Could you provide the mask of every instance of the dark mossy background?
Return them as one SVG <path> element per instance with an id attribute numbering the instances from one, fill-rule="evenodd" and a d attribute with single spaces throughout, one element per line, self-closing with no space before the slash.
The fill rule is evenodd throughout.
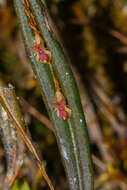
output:
<path id="1" fill-rule="evenodd" d="M 127 120 L 126 116 L 127 110 L 127 0 L 48 0 L 47 2 L 51 15 L 55 22 L 72 63 L 72 68 L 76 76 L 82 100 L 85 114 L 86 114 L 92 152 L 95 172 L 95 189 L 112 190 L 127 190 Z M 18 96 L 23 97 L 26 101 L 43 114 L 48 116 L 41 98 L 41 95 L 28 60 L 26 56 L 22 40 L 18 21 L 16 17 L 12 1 L 10 0 L 0 0 L 0 79 L 6 83 L 10 83 L 14 85 Z M 69 189 L 54 135 L 38 120 L 30 114 L 26 107 L 22 105 L 25 120 L 38 151 L 44 161 L 47 171 L 53 182 L 56 190 L 65 190 Z M 47 187 L 41 176 L 33 158 L 27 150 L 25 161 L 18 178 L 12 189 L 20 189 L 28 190 L 29 188 L 34 190 L 47 189 Z M 0 151 L 0 185 L 6 173 L 6 165 L 4 161 L 4 154 L 1 142 Z M 95 131 L 99 129 L 100 132 L 98 137 Z M 101 89 L 101 93 L 97 93 L 97 88 Z M 87 110 L 89 108 L 93 114 L 92 116 Z M 88 107 L 91 102 L 92 108 Z M 86 91 L 87 96 L 84 95 Z M 103 99 L 106 97 L 105 102 Z M 121 129 L 124 133 L 120 131 Z"/>

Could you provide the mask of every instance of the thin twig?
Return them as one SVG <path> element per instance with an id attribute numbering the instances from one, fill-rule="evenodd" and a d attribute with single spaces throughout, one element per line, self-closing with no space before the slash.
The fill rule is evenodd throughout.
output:
<path id="1" fill-rule="evenodd" d="M 106 163 L 104 163 L 94 155 L 92 153 L 92 159 L 95 165 L 99 168 L 104 172 L 108 171 L 107 170 L 107 168 L 105 164 Z"/>
<path id="2" fill-rule="evenodd" d="M 35 108 L 30 104 L 23 98 L 20 97 L 19 101 L 22 107 L 26 110 L 28 111 L 26 112 L 28 112 L 32 115 L 42 123 L 53 132 L 54 132 L 53 126 L 49 119 L 45 116 L 42 114 Z"/>
<path id="3" fill-rule="evenodd" d="M 109 30 L 109 33 L 113 36 L 119 40 L 124 44 L 127 45 L 127 37 L 123 34 L 115 30 Z"/>

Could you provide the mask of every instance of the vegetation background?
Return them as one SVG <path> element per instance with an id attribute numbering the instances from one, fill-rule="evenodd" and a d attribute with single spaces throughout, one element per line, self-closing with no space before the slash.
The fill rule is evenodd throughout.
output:
<path id="1" fill-rule="evenodd" d="M 95 189 L 112 190 L 127 190 L 127 119 L 126 115 L 127 111 L 127 36 L 127 0 L 47 0 L 47 5 L 60 33 L 72 63 L 72 67 L 79 89 L 88 128 L 95 175 Z M 4 81 L 6 84 L 10 83 L 14 85 L 18 96 L 22 97 L 20 101 L 26 123 L 28 127 L 34 143 L 46 167 L 47 171 L 57 190 L 61 189 L 65 190 L 69 189 L 62 163 L 54 135 L 46 126 L 50 125 L 48 122 L 45 126 L 43 116 L 48 116 L 42 101 L 41 95 L 25 52 L 18 21 L 14 9 L 13 4 L 11 0 L 0 0 L 0 80 Z M 30 153 L 26 150 L 25 160 L 22 168 L 12 188 L 14 190 L 25 190 L 32 189 L 37 190 L 42 189 L 47 189 L 46 183 L 44 182 L 33 158 Z M 0 148 L 0 186 L 6 174 L 5 152 L 1 141 Z"/>

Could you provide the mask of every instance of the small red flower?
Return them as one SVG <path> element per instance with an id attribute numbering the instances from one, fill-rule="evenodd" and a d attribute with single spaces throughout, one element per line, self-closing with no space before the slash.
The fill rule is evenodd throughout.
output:
<path id="1" fill-rule="evenodd" d="M 49 62 L 49 58 L 48 51 L 47 52 L 44 48 L 44 45 L 42 41 L 41 43 L 31 47 L 33 51 L 35 51 L 37 54 L 37 59 L 38 59 L 44 63 L 48 63 Z"/>
<path id="2" fill-rule="evenodd" d="M 58 117 L 62 118 L 63 120 L 70 119 L 71 115 L 71 109 L 69 109 L 66 105 L 66 101 L 62 93 L 59 91 L 60 92 L 56 92 L 56 102 L 51 104 L 57 109 L 57 113 Z"/>
<path id="3" fill-rule="evenodd" d="M 52 104 L 57 110 L 57 115 L 63 119 L 64 120 L 66 120 L 67 116 L 67 114 L 65 110 L 65 106 L 62 105 L 58 103 L 52 103 Z"/>

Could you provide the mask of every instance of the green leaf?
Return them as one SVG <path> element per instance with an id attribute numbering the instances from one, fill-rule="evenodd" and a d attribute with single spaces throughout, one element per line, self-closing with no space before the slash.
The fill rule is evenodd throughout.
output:
<path id="1" fill-rule="evenodd" d="M 51 103 L 55 102 L 55 94 L 56 90 L 54 86 L 53 78 L 48 64 L 43 64 L 42 62 L 38 61 L 34 53 L 31 48 L 34 44 L 35 35 L 32 29 L 29 24 L 29 20 L 24 9 L 24 6 L 21 0 L 14 0 L 15 4 L 16 11 L 20 22 L 23 35 L 28 55 L 30 59 L 32 67 L 41 90 L 42 96 L 47 109 L 48 113 L 53 124 L 56 137 L 63 161 L 71 190 L 93 190 L 93 172 L 90 151 L 85 119 L 82 107 L 81 105 L 79 93 L 71 70 L 68 63 L 68 60 L 65 54 L 59 43 L 56 39 L 58 39 L 54 31 L 54 24 L 53 26 L 49 15 L 43 0 L 31 0 L 27 1 L 30 7 L 31 13 L 35 20 L 37 27 L 36 28 L 43 39 L 45 43 L 47 49 L 51 54 L 52 62 L 51 62 L 53 69 L 55 75 L 60 85 L 62 91 L 66 99 L 70 109 L 72 110 L 72 115 L 70 120 L 64 120 L 59 117 L 55 111 Z"/>
<path id="2" fill-rule="evenodd" d="M 30 190 L 30 187 L 26 181 L 22 181 L 22 183 L 20 180 L 16 180 L 12 188 L 12 190 Z"/>

